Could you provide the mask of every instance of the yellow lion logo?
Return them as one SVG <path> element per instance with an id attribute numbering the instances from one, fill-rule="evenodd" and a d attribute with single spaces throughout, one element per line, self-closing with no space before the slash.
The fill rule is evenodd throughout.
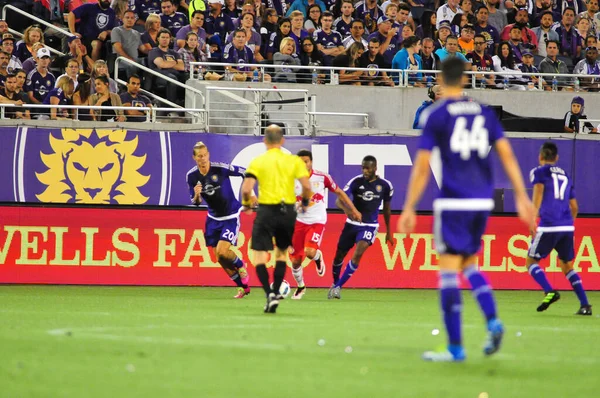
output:
<path id="1" fill-rule="evenodd" d="M 139 189 L 149 181 L 150 176 L 141 175 L 138 171 L 145 163 L 146 155 L 140 156 L 133 155 L 138 145 L 138 137 L 125 142 L 126 130 L 62 129 L 62 138 L 56 138 L 50 134 L 50 145 L 54 152 L 50 154 L 40 153 L 41 159 L 48 168 L 44 173 L 35 173 L 39 181 L 47 186 L 43 193 L 35 196 L 42 202 L 98 204 L 145 204 L 149 198 L 142 195 Z"/>

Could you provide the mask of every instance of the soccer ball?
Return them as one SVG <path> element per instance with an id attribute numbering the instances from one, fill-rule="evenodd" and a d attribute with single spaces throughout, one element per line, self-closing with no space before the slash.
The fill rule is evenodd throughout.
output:
<path id="1" fill-rule="evenodd" d="M 289 295 L 291 288 L 289 283 L 285 280 L 283 280 L 279 289 L 279 294 L 285 298 L 286 297 Z M 274 285 L 272 282 L 270 286 L 271 288 L 272 291 L 274 289 Z"/>

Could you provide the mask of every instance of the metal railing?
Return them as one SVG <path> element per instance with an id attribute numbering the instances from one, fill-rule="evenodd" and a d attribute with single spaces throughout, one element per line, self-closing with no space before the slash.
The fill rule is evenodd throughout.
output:
<path id="1" fill-rule="evenodd" d="M 28 18 L 51 29 L 68 37 L 74 36 L 72 33 L 56 26 L 46 21 L 24 11 L 14 6 L 10 5 L 5 5 L 2 10 L 2 19 L 6 21 L 7 19 L 7 10 L 11 10 Z M 60 51 L 56 50 L 49 46 L 45 46 L 49 51 L 60 56 L 65 55 Z M 23 34 L 13 29 L 9 28 L 9 30 L 12 34 L 22 38 Z"/>
<path id="2" fill-rule="evenodd" d="M 119 110 L 124 111 L 131 110 L 140 111 L 145 112 L 146 122 L 154 123 L 162 119 L 156 114 L 159 112 L 174 112 L 174 108 L 164 108 L 148 106 L 144 107 L 124 106 L 102 106 L 80 105 L 60 105 L 32 104 L 24 104 L 20 105 L 9 103 L 0 103 L 0 119 L 7 119 L 6 114 L 6 108 L 16 109 L 14 111 L 43 109 L 45 111 L 43 115 L 48 117 L 51 115 L 47 111 L 52 108 L 59 110 L 99 110 L 103 111 L 110 110 Z M 204 109 L 182 108 L 178 108 L 176 112 L 184 112 L 192 115 L 192 123 L 198 124 L 198 120 L 205 120 L 204 115 L 206 111 Z M 72 117 L 66 119 L 77 120 L 75 113 Z M 202 124 L 200 128 L 205 129 L 206 125 Z M 127 118 L 129 116 L 123 115 Z"/>
<path id="3" fill-rule="evenodd" d="M 599 130 L 600 124 L 600 119 L 580 119 L 579 122 L 579 129 L 578 133 L 581 134 L 597 134 Z M 587 126 L 585 125 L 589 123 L 591 125 L 592 129 L 590 129 L 589 125 Z M 593 132 L 593 129 L 597 130 L 595 131 L 597 132 Z"/>
<path id="4" fill-rule="evenodd" d="M 166 76 L 145 66 L 124 57 L 118 56 L 115 61 L 114 72 L 114 80 L 119 84 L 127 86 L 127 82 L 119 78 L 119 66 L 120 62 L 131 65 L 152 75 L 157 78 L 163 79 L 169 83 L 175 85 L 193 93 L 191 96 L 191 109 L 197 109 L 197 95 L 199 95 L 202 102 L 201 106 L 204 106 L 205 100 L 203 92 L 197 89 L 179 81 Z M 183 110 L 183 107 L 164 98 L 160 97 L 149 91 L 141 89 L 140 91 L 145 95 L 157 100 L 174 108 L 178 108 L 179 112 Z M 205 124 L 205 119 L 200 123 Z"/>

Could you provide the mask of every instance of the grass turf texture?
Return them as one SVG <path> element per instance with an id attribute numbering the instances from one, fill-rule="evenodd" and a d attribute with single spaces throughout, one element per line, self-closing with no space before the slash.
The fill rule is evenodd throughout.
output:
<path id="1" fill-rule="evenodd" d="M 0 397 L 275 397 L 477 397 L 484 391 L 491 397 L 596 397 L 600 395 L 597 374 L 600 358 L 599 316 L 579 317 L 572 315 L 579 307 L 574 293 L 565 291 L 560 300 L 544 313 L 534 311 L 543 298 L 542 292 L 496 292 L 500 314 L 507 328 L 503 349 L 491 358 L 484 358 L 481 349 L 485 334 L 483 319 L 469 293 L 464 291 L 464 336 L 467 353 L 466 363 L 425 363 L 420 358 L 422 351 L 445 346 L 445 333 L 441 324 L 436 290 L 342 290 L 342 301 L 327 301 L 325 289 L 309 289 L 302 301 L 283 300 L 276 315 L 262 313 L 264 299 L 258 288 L 243 300 L 233 300 L 234 288 L 189 288 L 42 286 L 0 286 L 0 353 Z M 591 304 L 600 302 L 600 293 L 590 293 Z M 432 335 L 432 329 L 441 329 L 438 335 Z"/>

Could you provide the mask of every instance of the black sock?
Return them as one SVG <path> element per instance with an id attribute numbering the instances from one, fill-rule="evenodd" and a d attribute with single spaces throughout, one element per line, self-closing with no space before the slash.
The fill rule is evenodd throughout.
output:
<path id="1" fill-rule="evenodd" d="M 274 273 L 274 285 L 273 289 L 276 294 L 277 294 L 284 278 L 287 267 L 287 265 L 285 261 L 276 261 L 276 263 Z"/>
<path id="2" fill-rule="evenodd" d="M 245 285 L 241 282 L 241 278 L 239 274 L 237 272 L 231 276 L 230 277 L 230 278 L 238 287 L 247 288 L 247 285 Z"/>
<path id="3" fill-rule="evenodd" d="M 266 294 L 268 295 L 271 292 L 269 280 L 269 274 L 266 268 L 265 264 L 258 264 L 260 265 L 256 265 L 256 271 L 258 278 L 260 281 Z"/>
<path id="4" fill-rule="evenodd" d="M 341 264 L 333 264 L 332 271 L 334 284 L 338 282 L 340 277 L 341 270 L 343 263 L 339 263 Z"/>

